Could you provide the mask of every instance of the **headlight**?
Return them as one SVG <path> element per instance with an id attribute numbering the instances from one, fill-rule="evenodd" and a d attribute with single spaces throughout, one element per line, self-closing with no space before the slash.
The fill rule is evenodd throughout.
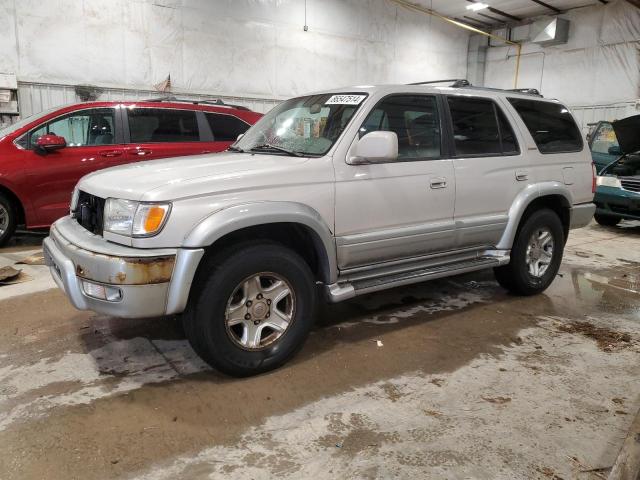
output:
<path id="1" fill-rule="evenodd" d="M 597 186 L 604 186 L 621 188 L 621 183 L 619 179 L 617 177 L 613 176 L 598 176 L 596 182 Z"/>
<path id="2" fill-rule="evenodd" d="M 143 203 L 120 199 L 110 198 L 106 200 L 104 212 L 104 230 L 113 233 L 127 236 L 138 237 L 143 237 L 155 235 L 162 229 L 168 217 L 170 209 L 170 204 L 163 203 L 159 204 L 151 203 Z"/>

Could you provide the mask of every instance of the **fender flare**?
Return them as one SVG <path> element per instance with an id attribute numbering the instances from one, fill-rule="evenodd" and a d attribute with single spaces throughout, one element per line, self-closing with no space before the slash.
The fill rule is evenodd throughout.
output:
<path id="1" fill-rule="evenodd" d="M 327 283 L 334 283 L 337 279 L 338 273 L 336 255 L 335 239 L 330 229 L 320 214 L 314 209 L 302 203 L 279 201 L 264 201 L 236 205 L 221 209 L 204 218 L 184 237 L 183 246 L 187 248 L 201 248 L 209 246 L 219 239 L 235 231 L 249 227 L 274 223 L 296 223 L 308 228 L 313 235 L 314 245 L 322 263 L 322 269 Z"/>
<path id="2" fill-rule="evenodd" d="M 565 207 L 571 208 L 573 201 L 573 197 L 570 191 L 564 183 L 554 181 L 534 184 L 530 184 L 517 195 L 510 208 L 508 214 L 508 222 L 502 236 L 496 246 L 497 249 L 511 249 L 519 226 L 523 215 L 529 205 L 534 201 L 539 198 L 551 195 L 558 195 L 564 198 L 566 202 Z"/>

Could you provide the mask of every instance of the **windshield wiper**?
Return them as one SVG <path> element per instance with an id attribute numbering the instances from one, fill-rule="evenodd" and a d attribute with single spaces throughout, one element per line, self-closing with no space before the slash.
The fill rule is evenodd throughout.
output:
<path id="1" fill-rule="evenodd" d="M 270 150 L 274 150 L 282 152 L 291 156 L 301 157 L 304 156 L 301 152 L 292 151 L 282 147 L 266 143 L 251 147 L 250 151 Z"/>
<path id="2" fill-rule="evenodd" d="M 230 146 L 229 146 L 227 150 L 237 152 L 244 153 L 246 152 L 242 149 L 241 149 L 238 147 L 232 145 Z"/>

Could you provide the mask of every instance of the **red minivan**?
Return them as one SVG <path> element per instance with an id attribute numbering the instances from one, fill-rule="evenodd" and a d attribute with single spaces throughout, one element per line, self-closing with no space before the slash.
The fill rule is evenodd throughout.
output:
<path id="1" fill-rule="evenodd" d="M 111 102 L 91 102 L 56 108 L 25 119 L 0 131 L 0 245 L 6 244 L 18 224 L 25 224 L 28 229 L 48 227 L 56 220 L 68 213 L 73 188 L 81 177 L 96 170 L 137 161 L 187 155 L 203 154 L 223 151 L 263 115 L 242 107 L 224 104 L 220 101 L 199 102 L 173 99 L 167 101 Z"/>

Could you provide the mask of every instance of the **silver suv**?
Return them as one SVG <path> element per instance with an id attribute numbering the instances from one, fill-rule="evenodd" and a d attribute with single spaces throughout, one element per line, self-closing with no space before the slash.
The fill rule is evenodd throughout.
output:
<path id="1" fill-rule="evenodd" d="M 230 375 L 241 376 L 267 371 L 283 364 L 301 347 L 313 324 L 317 300 L 322 296 L 332 303 L 389 288 L 492 267 L 500 285 L 519 295 L 532 295 L 547 289 L 558 271 L 569 229 L 587 225 L 593 216 L 594 174 L 589 151 L 568 108 L 533 92 L 412 85 L 350 87 L 291 99 L 277 106 L 253 126 L 226 153 L 139 163 L 100 171 L 84 177 L 75 188 L 71 214 L 55 223 L 43 246 L 54 279 L 77 308 L 123 317 L 147 317 L 182 313 L 186 333 L 195 350 L 212 366 Z"/>

